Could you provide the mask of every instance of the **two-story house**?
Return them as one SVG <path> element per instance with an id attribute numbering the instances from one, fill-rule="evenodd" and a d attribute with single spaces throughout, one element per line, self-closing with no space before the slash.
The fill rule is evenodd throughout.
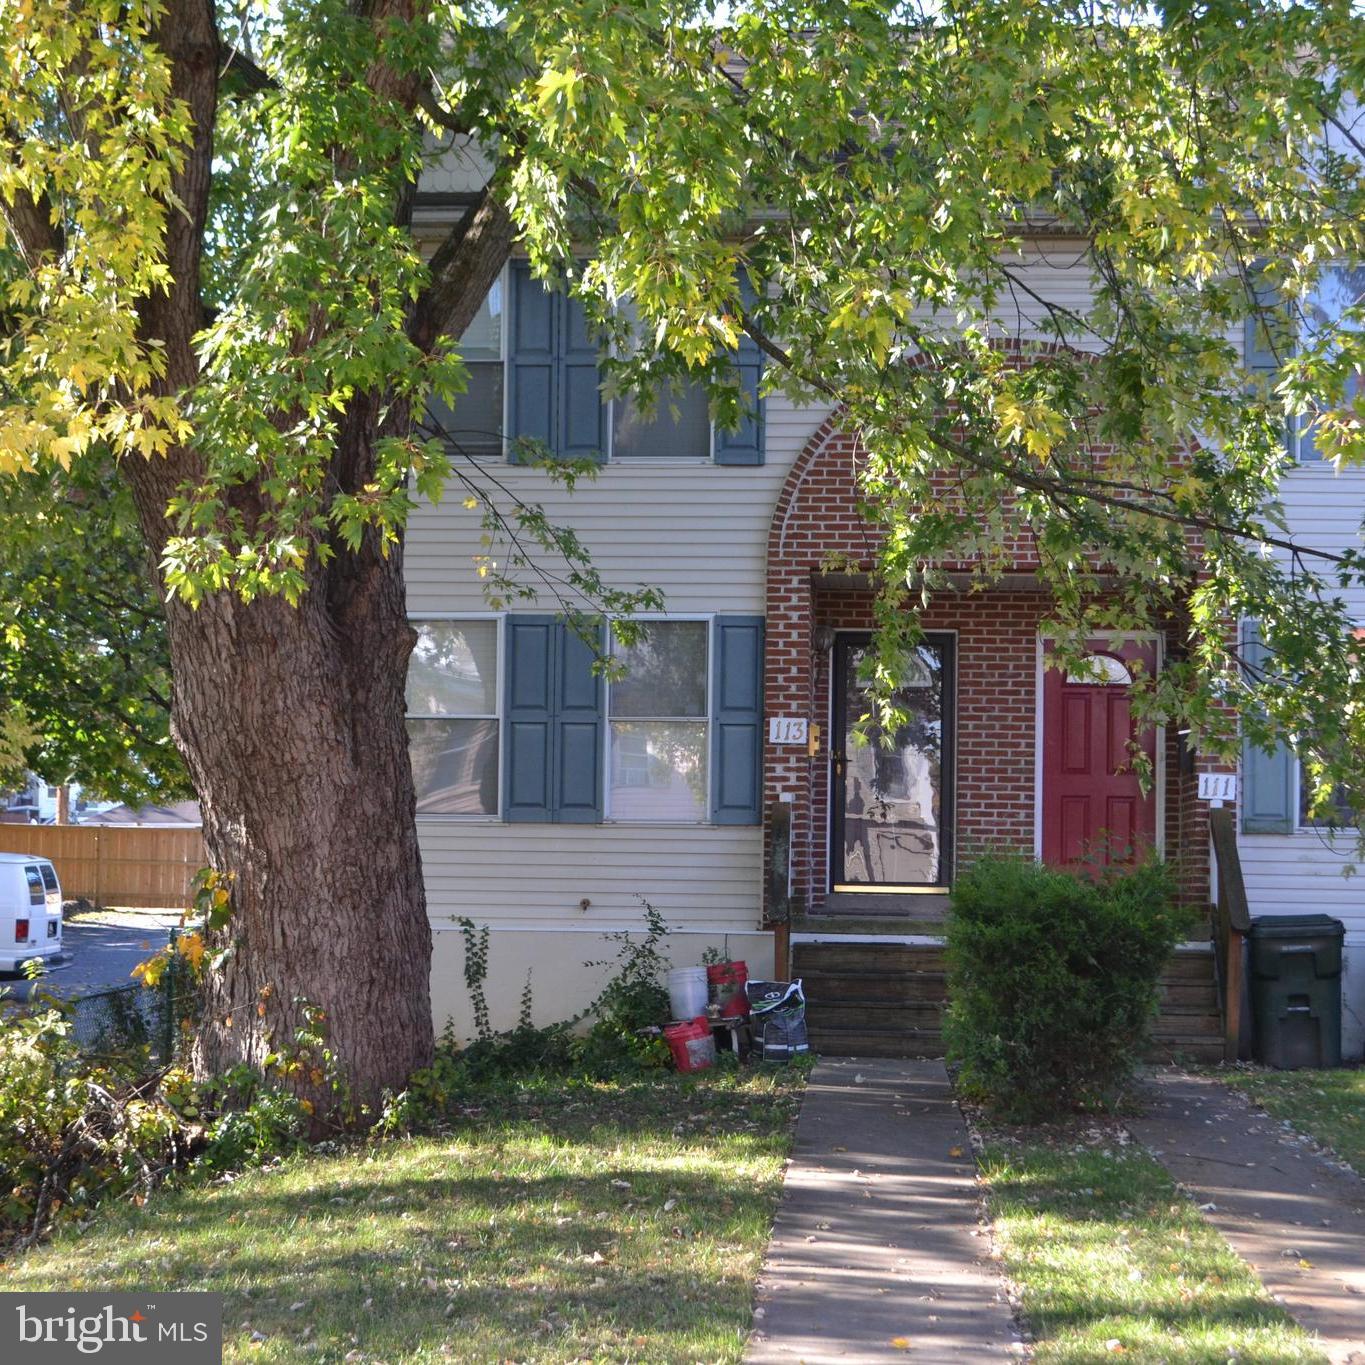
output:
<path id="1" fill-rule="evenodd" d="M 489 926 L 494 1025 L 510 1025 L 529 970 L 538 1022 L 573 1016 L 593 997 L 609 933 L 638 929 L 646 900 L 673 928 L 668 948 L 677 964 L 695 964 L 709 947 L 746 960 L 753 975 L 805 973 L 831 993 L 856 992 L 869 976 L 930 967 L 954 872 L 981 849 L 1006 846 L 1064 866 L 1091 854 L 1100 839 L 1118 860 L 1154 847 L 1175 867 L 1183 897 L 1202 906 L 1211 900 L 1208 806 L 1197 798 L 1197 774 L 1220 767 L 1162 730 L 1140 736 L 1155 777 L 1146 787 L 1130 769 L 1128 687 L 1135 670 L 1157 670 L 1174 637 L 1095 643 L 1094 667 L 1072 677 L 1044 667 L 1047 603 L 1028 541 L 1021 537 L 1009 572 L 989 591 L 968 591 L 967 577 L 932 603 L 924 642 L 900 683 L 908 722 L 888 746 L 859 744 L 853 730 L 865 709 L 858 666 L 871 634 L 873 532 L 857 511 L 858 441 L 834 412 L 768 396 L 737 431 L 713 429 L 701 392 L 672 393 L 670 409 L 645 422 L 630 401 L 602 399 L 596 352 L 576 304 L 545 289 L 513 261 L 464 339 L 471 386 L 445 424 L 509 497 L 538 505 L 579 534 L 608 582 L 657 587 L 666 605 L 616 683 L 594 674 L 591 649 L 556 617 L 551 599 L 492 612 L 474 564 L 491 551 L 458 496 L 414 514 L 406 554 L 409 607 L 420 636 L 410 672 L 409 709 L 421 842 L 435 942 L 433 991 L 437 1020 L 469 1033 L 459 918 Z M 1365 910 L 1329 836 L 1301 824 L 1292 762 L 1247 764 L 1242 845 L 1253 912 L 1330 908 L 1347 918 L 1353 944 L 1365 939 Z M 1365 471 L 1342 475 L 1306 457 L 1285 490 L 1295 532 L 1333 545 L 1359 542 Z M 935 1047 L 934 1011 L 881 983 L 857 1021 L 829 1010 L 816 1044 L 913 1052 Z M 1077 241 L 1037 236 L 1018 265 L 1040 297 L 1085 307 L 1090 279 Z M 1218 1030 L 1207 944 L 1197 945 L 1189 1016 L 1166 1029 L 1171 1047 L 1214 1056 Z M 597 478 L 572 492 L 516 458 L 511 439 L 525 435 L 601 462 Z M 460 172 L 454 168 L 423 197 L 423 213 L 436 222 L 461 200 Z M 1283 769 L 1285 805 L 1272 834 L 1264 785 Z M 1348 1018 L 1359 1018 L 1365 976 L 1348 980 Z M 751 391 L 761 374 L 758 353 L 739 355 Z"/>

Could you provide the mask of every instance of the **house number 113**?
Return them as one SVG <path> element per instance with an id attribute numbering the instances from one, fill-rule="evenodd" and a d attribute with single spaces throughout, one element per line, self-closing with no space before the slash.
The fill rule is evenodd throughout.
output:
<path id="1" fill-rule="evenodd" d="M 805 718 L 795 717 L 771 717 L 769 721 L 769 742 L 775 745 L 794 746 L 806 745 L 808 736 L 808 723 Z"/>

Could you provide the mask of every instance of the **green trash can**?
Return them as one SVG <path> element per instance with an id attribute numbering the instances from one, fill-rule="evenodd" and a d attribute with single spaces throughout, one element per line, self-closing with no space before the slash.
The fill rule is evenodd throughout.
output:
<path id="1" fill-rule="evenodd" d="M 1256 1061 L 1278 1069 L 1331 1068 L 1341 1066 L 1341 991 L 1343 923 L 1325 914 L 1298 916 L 1262 916 L 1253 918 L 1249 937 L 1250 987 Z"/>

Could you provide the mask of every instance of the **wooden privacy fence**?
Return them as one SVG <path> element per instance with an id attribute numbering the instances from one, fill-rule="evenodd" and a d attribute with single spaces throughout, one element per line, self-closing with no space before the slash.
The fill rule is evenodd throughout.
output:
<path id="1" fill-rule="evenodd" d="M 0 825 L 0 852 L 30 853 L 47 858 L 54 863 L 65 899 L 84 898 L 98 905 L 180 908 L 189 904 L 194 873 L 208 861 L 199 828 Z"/>

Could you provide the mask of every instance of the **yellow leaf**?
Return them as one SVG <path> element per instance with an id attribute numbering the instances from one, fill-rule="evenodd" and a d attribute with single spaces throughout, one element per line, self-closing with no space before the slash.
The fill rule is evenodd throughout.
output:
<path id="1" fill-rule="evenodd" d="M 202 937 L 197 933 L 191 933 L 180 936 L 176 941 L 176 947 L 178 951 L 189 963 L 192 969 L 197 972 L 201 965 L 205 952 L 205 947 Z"/>

